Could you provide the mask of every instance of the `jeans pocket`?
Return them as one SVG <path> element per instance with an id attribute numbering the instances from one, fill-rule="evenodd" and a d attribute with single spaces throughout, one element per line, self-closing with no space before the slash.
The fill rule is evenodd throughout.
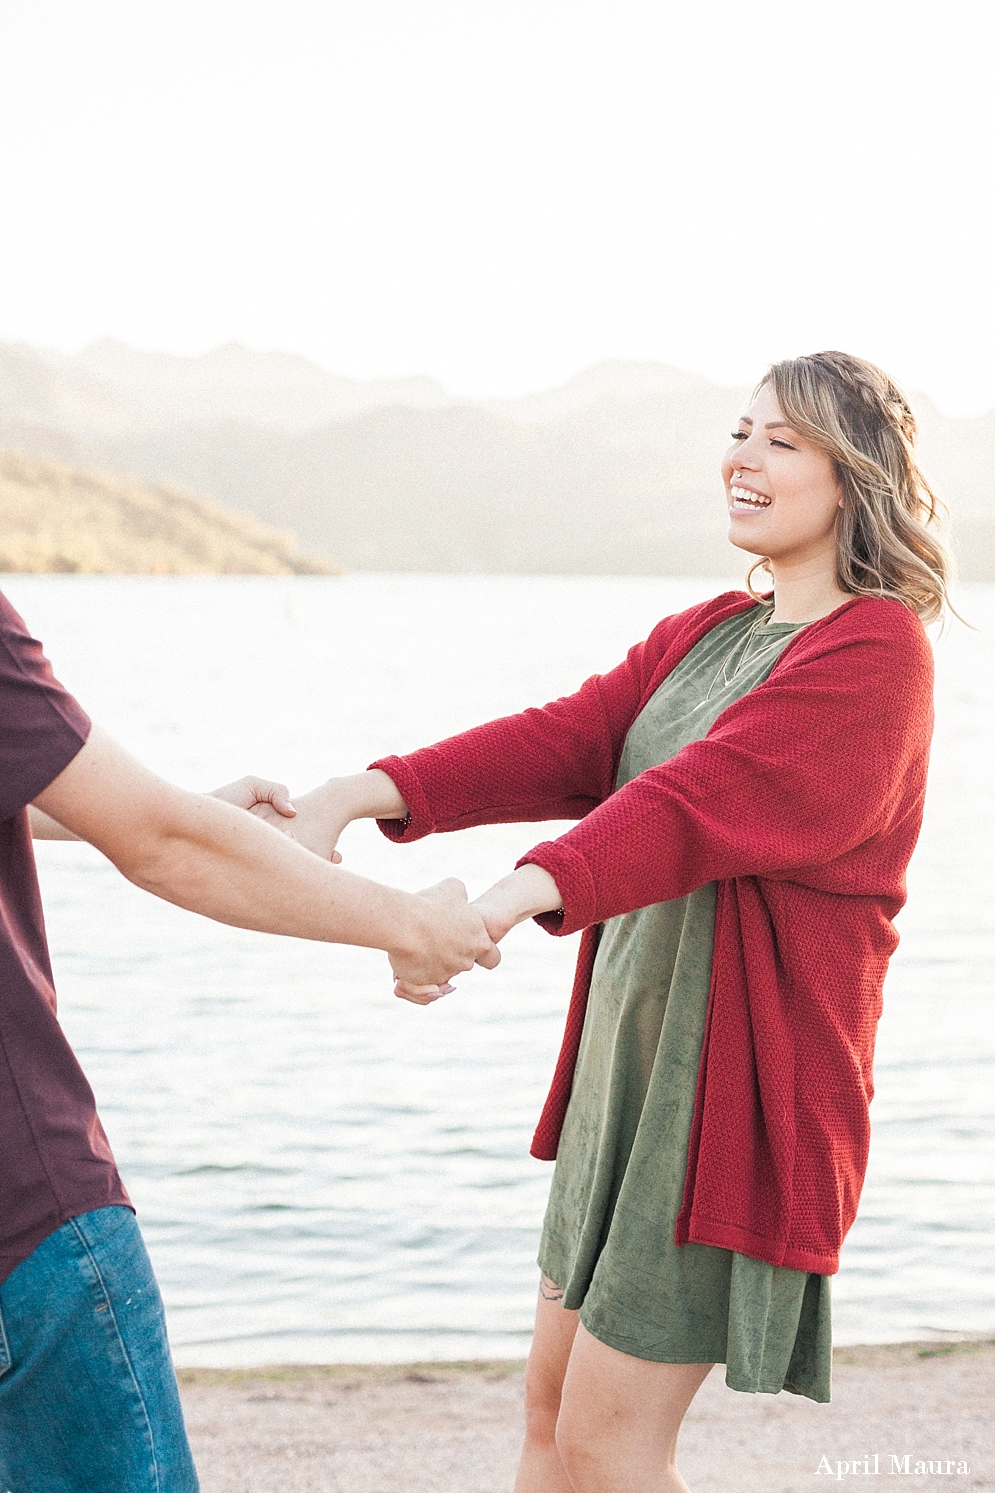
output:
<path id="1" fill-rule="evenodd" d="M 123 1205 L 108 1205 L 71 1218 L 65 1226 L 67 1230 L 71 1230 L 87 1252 L 92 1253 L 102 1250 L 125 1226 L 136 1227 L 134 1210 Z"/>
<path id="2" fill-rule="evenodd" d="M 0 1301 L 0 1379 L 8 1372 L 12 1365 L 11 1355 L 4 1321 L 2 1301 Z"/>

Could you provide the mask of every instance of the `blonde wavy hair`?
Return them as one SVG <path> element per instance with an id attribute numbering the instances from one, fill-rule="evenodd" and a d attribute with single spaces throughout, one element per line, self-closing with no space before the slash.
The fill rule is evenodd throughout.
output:
<path id="1" fill-rule="evenodd" d="M 757 387 L 770 386 L 789 425 L 832 458 L 844 498 L 836 529 L 836 579 L 840 589 L 854 596 L 891 597 L 900 600 L 926 623 L 936 620 L 949 605 L 950 555 L 935 529 L 945 511 L 918 467 L 913 450 L 918 426 L 907 399 L 887 375 L 868 361 L 835 350 L 774 363 Z M 747 587 L 756 596 L 751 579 L 757 568 L 770 568 L 763 558 L 748 572 Z"/>

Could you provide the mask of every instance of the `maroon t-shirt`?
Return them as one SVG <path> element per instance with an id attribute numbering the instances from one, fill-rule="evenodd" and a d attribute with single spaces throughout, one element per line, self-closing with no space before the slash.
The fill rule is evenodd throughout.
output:
<path id="1" fill-rule="evenodd" d="M 97 1114 L 93 1093 L 60 1027 L 26 808 L 63 770 L 86 742 L 91 723 L 78 704 L 55 680 L 44 654 L 6 598 L 0 594 L 0 1282 L 69 1217 L 111 1204 L 130 1205 Z"/>

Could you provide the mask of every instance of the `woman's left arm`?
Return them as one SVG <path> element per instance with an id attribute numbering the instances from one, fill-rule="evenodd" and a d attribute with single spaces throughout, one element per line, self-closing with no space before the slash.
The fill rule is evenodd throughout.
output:
<path id="1" fill-rule="evenodd" d="M 364 773 L 332 779 L 296 801 L 298 816 L 290 832 L 306 847 L 326 856 L 344 826 L 354 818 L 375 817 L 388 838 L 407 843 L 431 833 L 451 831 L 483 824 L 583 818 L 612 792 L 616 766 L 625 735 L 648 690 L 708 629 L 751 604 L 742 593 L 727 593 L 660 621 L 648 638 L 632 647 L 622 662 L 606 674 L 592 676 L 575 693 L 541 706 L 485 723 L 410 754 L 380 758 Z M 264 804 L 255 811 L 274 824 L 277 816 Z"/>

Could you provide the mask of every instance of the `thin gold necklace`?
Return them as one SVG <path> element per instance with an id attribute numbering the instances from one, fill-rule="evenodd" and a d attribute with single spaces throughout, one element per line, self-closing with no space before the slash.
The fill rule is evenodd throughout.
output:
<path id="1" fill-rule="evenodd" d="M 703 700 L 693 710 L 701 709 L 708 703 L 720 678 L 724 689 L 730 687 L 741 672 L 748 659 L 755 663 L 769 656 L 781 643 L 780 636 L 750 657 L 749 651 L 752 641 L 762 626 L 766 625 L 768 619 L 761 615 L 754 622 L 745 634 L 734 642 L 728 653 L 722 659 Z M 739 656 L 731 675 L 728 674 L 728 665 L 738 650 Z"/>

